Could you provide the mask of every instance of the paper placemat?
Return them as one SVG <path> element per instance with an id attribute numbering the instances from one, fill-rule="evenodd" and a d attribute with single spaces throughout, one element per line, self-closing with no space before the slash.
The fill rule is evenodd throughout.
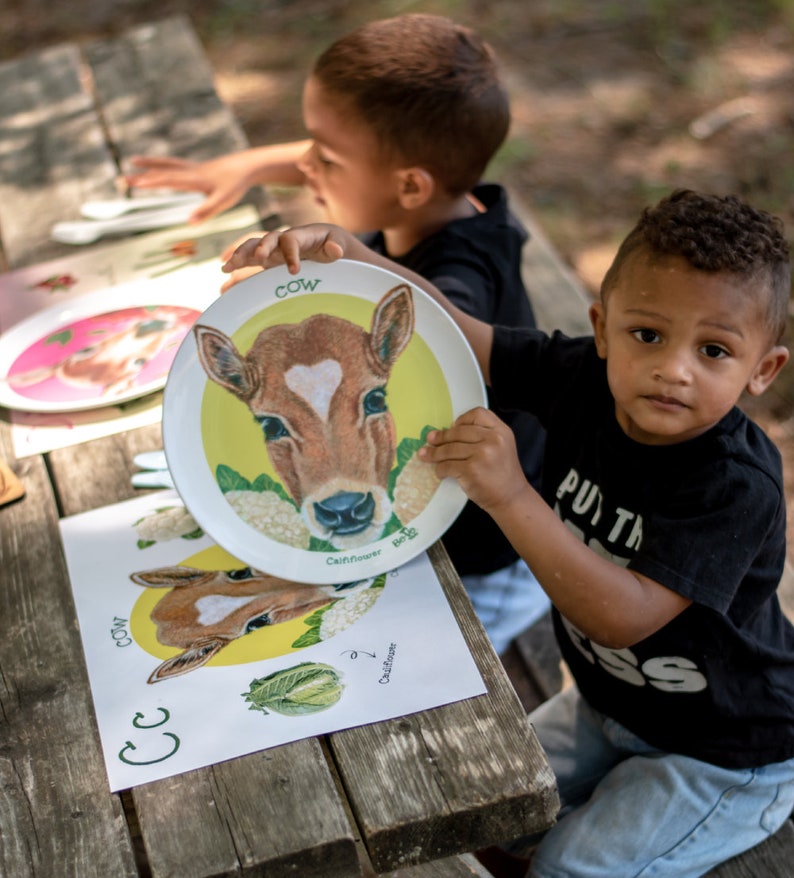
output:
<path id="1" fill-rule="evenodd" d="M 175 491 L 164 491 L 64 519 L 61 528 L 111 792 L 124 789 L 284 743 L 407 714 L 482 694 L 487 691 L 426 553 L 383 575 L 336 586 L 298 586 L 249 569 L 214 544 L 188 515 Z"/>

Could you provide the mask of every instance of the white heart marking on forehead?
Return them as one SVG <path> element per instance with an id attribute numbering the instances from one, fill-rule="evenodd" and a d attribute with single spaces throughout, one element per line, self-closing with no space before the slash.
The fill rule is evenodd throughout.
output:
<path id="1" fill-rule="evenodd" d="M 203 626 L 215 625 L 230 615 L 240 607 L 253 601 L 252 596 L 241 596 L 235 597 L 215 594 L 205 596 L 196 600 L 194 606 L 198 613 L 197 623 Z"/>
<path id="2" fill-rule="evenodd" d="M 289 389 L 302 398 L 312 407 L 323 420 L 327 421 L 331 400 L 342 379 L 342 368 L 336 360 L 326 359 L 312 366 L 298 365 L 292 367 L 285 373 L 285 381 Z"/>

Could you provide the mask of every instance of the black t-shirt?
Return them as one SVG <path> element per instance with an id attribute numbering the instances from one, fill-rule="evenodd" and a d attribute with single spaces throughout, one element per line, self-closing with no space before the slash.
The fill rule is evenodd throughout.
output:
<path id="1" fill-rule="evenodd" d="M 500 403 L 536 412 L 547 431 L 542 494 L 558 515 L 591 549 L 693 600 L 691 605 L 663 628 L 630 648 L 614 650 L 593 643 L 554 610 L 555 629 L 563 655 L 584 697 L 598 710 L 610 716 L 659 749 L 683 753 L 721 766 L 740 767 L 774 763 L 794 756 L 794 629 L 780 608 L 776 592 L 785 562 L 785 501 L 779 452 L 761 430 L 736 407 L 704 435 L 677 445 L 647 446 L 627 438 L 616 421 L 604 361 L 598 358 L 591 338 L 576 339 L 499 328 L 495 332 L 490 377 Z"/>
<path id="2" fill-rule="evenodd" d="M 487 210 L 472 217 L 454 221 L 422 241 L 406 254 L 396 258 L 386 251 L 383 236 L 380 232 L 361 238 L 370 248 L 429 280 L 455 304 L 469 314 L 489 323 L 517 327 L 535 327 L 535 319 L 521 276 L 521 250 L 528 237 L 526 230 L 510 212 L 503 187 L 494 184 L 483 184 L 473 189 L 473 194 Z M 489 516 L 469 501 L 458 518 L 443 536 L 443 542 L 459 574 L 487 574 L 512 564 L 519 556 Z M 534 417 L 526 413 L 506 412 L 493 406 L 489 395 L 489 405 L 513 430 L 525 475 L 534 485 L 539 486 L 543 452 L 543 432 Z"/>

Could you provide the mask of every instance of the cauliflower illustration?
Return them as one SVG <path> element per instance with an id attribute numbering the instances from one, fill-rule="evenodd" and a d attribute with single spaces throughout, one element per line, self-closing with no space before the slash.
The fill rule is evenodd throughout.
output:
<path id="1" fill-rule="evenodd" d="M 230 490 L 223 495 L 240 518 L 260 532 L 273 539 L 296 548 L 308 549 L 310 540 L 310 532 L 294 506 L 272 491 Z"/>
<path id="2" fill-rule="evenodd" d="M 407 524 L 422 512 L 430 501 L 440 482 L 432 465 L 422 461 L 414 454 L 407 462 L 397 477 L 394 490 L 394 511 L 402 524 Z"/>
<path id="3" fill-rule="evenodd" d="M 157 542 L 163 542 L 179 538 L 188 539 L 196 539 L 203 536 L 203 532 L 193 517 L 184 506 L 170 506 L 160 508 L 138 520 L 134 525 L 138 536 L 138 548 L 145 548 Z"/>
<path id="4" fill-rule="evenodd" d="M 319 640 L 326 640 L 341 632 L 351 625 L 371 608 L 382 592 L 382 588 L 371 588 L 337 601 L 325 610 L 322 614 L 319 630 Z"/>

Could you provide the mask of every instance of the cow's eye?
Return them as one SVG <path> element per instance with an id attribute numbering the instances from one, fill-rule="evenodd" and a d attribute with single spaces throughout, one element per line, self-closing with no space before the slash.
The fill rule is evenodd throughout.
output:
<path id="1" fill-rule="evenodd" d="M 289 433 L 282 421 L 278 418 L 273 416 L 262 416 L 257 419 L 263 432 L 265 441 L 267 442 L 282 438 L 288 437 Z"/>
<path id="2" fill-rule="evenodd" d="M 364 396 L 363 406 L 365 415 L 371 415 L 383 413 L 387 410 L 385 388 L 382 387 L 373 389 Z"/>
<path id="3" fill-rule="evenodd" d="M 88 346 L 77 351 L 72 354 L 72 358 L 81 360 L 93 356 L 99 348 L 95 345 L 91 345 L 93 346 Z"/>
<path id="4" fill-rule="evenodd" d="M 246 626 L 246 634 L 263 627 L 269 626 L 271 622 L 269 615 L 265 613 L 250 620 Z"/>
<path id="5" fill-rule="evenodd" d="M 240 581 L 252 578 L 252 572 L 250 567 L 247 567 L 238 569 L 227 571 L 228 578 L 234 581 Z"/>
<path id="6" fill-rule="evenodd" d="M 359 585 L 364 581 L 362 579 L 357 581 L 335 584 L 333 586 L 334 591 L 337 592 L 343 591 L 354 588 Z"/>

